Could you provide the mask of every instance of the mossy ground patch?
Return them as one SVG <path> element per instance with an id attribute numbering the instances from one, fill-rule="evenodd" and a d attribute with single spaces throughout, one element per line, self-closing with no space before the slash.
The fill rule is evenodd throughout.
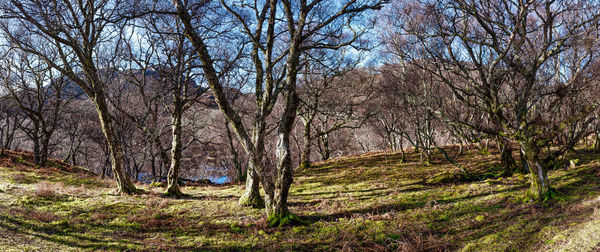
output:
<path id="1" fill-rule="evenodd" d="M 427 250 L 588 250 L 598 246 L 597 225 L 600 220 L 600 172 L 597 154 L 583 149 L 573 153 L 570 159 L 579 159 L 577 166 L 550 171 L 551 184 L 561 198 L 539 203 L 523 203 L 523 196 L 529 185 L 526 175 L 516 174 L 510 177 L 490 178 L 485 175 L 498 166 L 498 153 L 457 156 L 457 150 L 449 148 L 448 152 L 467 170 L 481 179 L 452 179 L 442 182 L 426 183 L 437 174 L 462 174 L 437 152 L 430 166 L 420 165 L 418 154 L 408 154 L 403 160 L 398 153 L 373 153 L 317 163 L 296 173 L 289 197 L 289 210 L 305 223 L 300 226 L 270 227 L 264 210 L 238 206 L 238 198 L 243 194 L 243 185 L 216 186 L 204 185 L 182 188 L 187 198 L 162 198 L 163 187 L 141 186 L 147 193 L 131 196 L 113 195 L 114 183 L 67 166 L 34 168 L 26 165 L 27 156 L 17 163 L 0 159 L 0 249 L 81 251 L 86 250 L 135 250 L 144 251 L 176 249 L 237 250 L 335 250 L 350 249 L 400 250 L 404 249 Z M 39 183 L 49 183 L 54 193 L 46 198 L 35 193 Z"/>

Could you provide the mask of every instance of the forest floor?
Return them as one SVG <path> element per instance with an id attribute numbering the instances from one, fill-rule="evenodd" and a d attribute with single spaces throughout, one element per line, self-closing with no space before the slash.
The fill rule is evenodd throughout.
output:
<path id="1" fill-rule="evenodd" d="M 81 168 L 69 166 L 58 161 L 51 161 L 48 167 L 36 168 L 30 163 L 32 157 L 11 151 L 8 158 L 0 159 L 0 251 L 38 250 L 43 251 L 118 250 L 346 250 L 393 250 L 410 251 L 433 250 L 494 251 L 532 251 L 549 250 L 591 251 L 599 248 L 600 240 L 600 154 L 582 149 L 572 154 L 571 159 L 578 159 L 577 166 L 550 171 L 551 184 L 559 193 L 559 198 L 537 203 L 528 201 L 524 194 L 529 185 L 527 175 L 516 174 L 511 177 L 499 177 L 498 154 L 479 151 L 457 157 L 457 149 L 448 149 L 449 154 L 469 172 L 470 176 L 461 176 L 462 172 L 437 153 L 431 166 L 421 165 L 418 154 L 409 154 L 404 162 L 397 153 L 373 153 L 321 162 L 311 168 L 296 172 L 289 199 L 290 210 L 305 220 L 305 225 L 267 229 L 264 210 L 239 207 L 236 202 L 243 191 L 243 185 L 189 186 L 182 188 L 188 197 L 181 199 L 161 198 L 162 189 L 138 184 L 146 193 L 134 196 L 114 195 L 114 182 L 100 179 Z"/>

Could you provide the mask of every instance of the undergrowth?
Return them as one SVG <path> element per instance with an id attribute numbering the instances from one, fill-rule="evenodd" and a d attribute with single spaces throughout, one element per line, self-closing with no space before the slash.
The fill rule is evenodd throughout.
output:
<path id="1" fill-rule="evenodd" d="M 582 149 L 571 153 L 568 160 L 578 160 L 557 167 L 549 173 L 553 189 L 544 202 L 529 202 L 525 196 L 529 186 L 528 174 L 502 176 L 497 153 L 492 149 L 485 152 L 459 156 L 456 149 L 448 148 L 448 152 L 468 173 L 462 172 L 436 152 L 429 166 L 421 165 L 418 154 L 372 153 L 316 163 L 296 173 L 289 197 L 289 211 L 295 214 L 268 218 L 264 210 L 238 206 L 238 200 L 244 190 L 243 186 L 235 185 L 218 186 L 204 185 L 182 187 L 185 198 L 163 197 L 164 185 L 157 183 L 141 186 L 145 193 L 132 196 L 119 196 L 112 193 L 115 187 L 113 182 L 101 179 L 82 168 L 76 168 L 53 160 L 47 168 L 30 166 L 27 155 L 14 152 L 0 160 L 0 250 L 51 250 L 70 251 L 93 250 L 127 250 L 152 251 L 200 249 L 205 250 L 390 250 L 411 251 L 434 250 L 491 251 L 517 250 L 557 250 L 588 251 L 597 248 L 600 241 L 600 197 L 599 154 Z"/>

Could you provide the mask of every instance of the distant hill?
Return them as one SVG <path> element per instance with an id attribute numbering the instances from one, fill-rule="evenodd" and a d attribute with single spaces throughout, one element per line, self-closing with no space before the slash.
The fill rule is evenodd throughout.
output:
<path id="1" fill-rule="evenodd" d="M 135 89 L 135 84 L 131 81 L 119 81 L 117 80 L 126 79 L 139 78 L 142 72 L 140 69 L 128 72 L 123 72 L 117 73 L 122 75 L 122 77 L 114 75 L 109 77 L 120 84 L 118 84 L 109 86 L 113 92 L 116 90 L 127 92 L 138 92 Z M 193 80 L 191 80 L 189 85 L 191 90 L 196 90 L 196 92 L 203 92 L 204 94 L 199 98 L 199 102 L 216 109 L 218 107 L 215 101 L 215 98 L 211 90 L 205 87 L 200 86 Z M 63 95 L 67 95 L 73 97 L 77 97 L 77 99 L 87 99 L 87 96 L 82 88 L 67 78 L 65 78 L 65 82 L 66 82 L 62 91 Z M 149 80 L 147 81 L 149 85 L 155 85 L 159 74 L 156 70 L 145 70 L 144 73 Z M 225 91 L 230 99 L 234 99 L 240 96 L 248 96 L 240 90 L 235 88 L 226 88 Z M 48 92 L 52 96 L 55 92 L 47 85 Z"/>

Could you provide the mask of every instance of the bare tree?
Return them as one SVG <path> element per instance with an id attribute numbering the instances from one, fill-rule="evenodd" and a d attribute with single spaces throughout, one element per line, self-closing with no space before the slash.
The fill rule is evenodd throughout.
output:
<path id="1" fill-rule="evenodd" d="M 18 125 L 21 125 L 25 118 L 19 115 L 18 111 L 18 107 L 12 102 L 9 96 L 5 96 L 0 99 L 0 143 L 1 147 L 0 156 L 4 156 L 7 149 L 14 149 L 14 141 L 16 137 L 15 134 L 18 128 Z"/>
<path id="2" fill-rule="evenodd" d="M 127 101 L 136 100 L 144 109 L 138 111 L 119 105 L 114 105 L 118 110 L 132 120 L 138 128 L 146 134 L 149 140 L 159 152 L 164 165 L 169 167 L 167 178 L 167 187 L 165 195 L 177 197 L 184 195 L 179 188 L 179 175 L 184 147 L 183 127 L 182 120 L 186 111 L 198 102 L 208 89 L 202 87 L 203 80 L 199 77 L 197 60 L 192 48 L 184 36 L 181 24 L 175 17 L 166 15 L 146 15 L 142 18 L 133 19 L 130 25 L 124 26 L 133 30 L 129 32 L 122 30 L 123 36 L 122 43 L 123 61 L 128 63 L 121 80 L 126 90 L 128 85 L 133 84 L 136 90 L 134 100 L 131 93 L 121 92 Z M 166 153 L 167 149 L 161 141 L 162 130 L 166 126 L 171 126 L 170 158 Z M 171 116 L 169 125 L 161 125 L 159 113 L 167 112 Z M 196 140 L 191 133 L 192 138 L 190 142 Z M 137 36 L 143 33 L 143 37 Z M 114 103 L 119 102 L 110 100 Z"/>
<path id="3" fill-rule="evenodd" d="M 440 85 L 431 78 L 430 74 L 423 70 L 408 66 L 403 62 L 396 64 L 385 65 L 380 69 L 381 75 L 380 82 L 378 86 L 380 95 L 379 99 L 383 100 L 380 103 L 384 110 L 378 122 L 387 133 L 388 138 L 391 136 L 399 138 L 401 144 L 408 143 L 415 148 L 415 151 L 419 151 L 421 160 L 424 164 L 430 165 L 432 152 L 439 147 L 438 143 L 443 133 L 443 129 L 440 119 L 436 113 L 442 103 L 442 99 L 447 93 Z M 404 146 L 400 146 L 402 153 L 404 153 Z M 393 144 L 393 139 L 389 139 L 390 144 Z"/>
<path id="4" fill-rule="evenodd" d="M 104 135 L 107 141 L 111 156 L 113 173 L 118 185 L 118 193 L 134 194 L 137 190 L 125 172 L 124 156 L 122 144 L 116 132 L 109 105 L 106 96 L 106 86 L 110 81 L 114 67 L 113 57 L 110 53 L 114 48 L 116 24 L 121 20 L 120 9 L 128 9 L 124 1 L 102 1 L 98 0 L 74 2 L 65 0 L 40 1 L 18 0 L 11 0 L 0 3 L 2 21 L 0 26 L 5 38 L 12 47 L 37 56 L 79 86 L 92 101 L 96 107 Z M 45 43 L 45 47 L 39 47 L 39 43 Z M 54 60 L 56 55 L 60 60 Z"/>
<path id="5" fill-rule="evenodd" d="M 361 58 L 350 59 L 344 50 L 336 51 L 314 50 L 305 52 L 306 60 L 301 72 L 302 77 L 299 92 L 301 104 L 299 108 L 299 118 L 302 125 L 302 139 L 303 145 L 300 152 L 300 168 L 306 168 L 310 167 L 311 146 L 316 142 L 322 160 L 329 159 L 332 151 L 329 145 L 329 136 L 334 132 L 344 129 L 353 129 L 361 127 L 370 117 L 373 111 L 361 109 L 371 100 L 373 76 L 367 68 L 355 69 L 360 62 Z"/>
<path id="6" fill-rule="evenodd" d="M 18 126 L 27 136 L 33 143 L 34 164 L 41 166 L 45 166 L 50 150 L 50 142 L 55 131 L 60 122 L 66 104 L 71 101 L 75 97 L 66 90 L 67 80 L 57 73 L 46 64 L 35 57 L 27 54 L 21 51 L 12 51 L 11 55 L 4 58 L 0 70 L 0 74 L 5 88 L 27 120 Z"/>
<path id="7" fill-rule="evenodd" d="M 63 160 L 72 164 L 73 165 L 80 165 L 78 158 L 80 154 L 86 155 L 86 153 L 83 149 L 85 148 L 87 139 L 86 138 L 86 132 L 94 128 L 89 125 L 97 123 L 82 105 L 80 101 L 76 101 L 67 105 L 63 115 L 61 118 L 61 124 L 58 130 L 60 135 L 65 136 L 66 143 L 61 144 L 62 147 L 68 146 L 64 156 Z M 90 119 L 92 119 L 90 123 Z"/>
<path id="8" fill-rule="evenodd" d="M 198 31 L 194 17 L 194 13 L 190 14 L 189 10 L 191 6 L 180 0 L 173 0 L 179 16 L 186 28 L 185 33 L 194 46 L 201 62 L 204 73 L 221 111 L 232 126 L 245 150 L 253 161 L 251 162 L 266 192 L 266 210 L 270 225 L 283 225 L 292 220 L 287 207 L 287 196 L 293 177 L 290 147 L 290 136 L 294 123 L 299 102 L 296 92 L 297 79 L 300 65 L 300 57 L 304 51 L 316 48 L 327 48 L 336 49 L 354 43 L 361 33 L 347 34 L 345 27 L 352 25 L 354 19 L 360 17 L 359 13 L 373 9 L 380 9 L 385 1 L 350 1 L 340 6 L 328 1 L 296 2 L 272 0 L 259 7 L 257 2 L 239 5 L 235 7 L 222 1 L 222 3 L 241 25 L 245 35 L 253 43 L 252 58 L 257 75 L 255 88 L 259 111 L 258 118 L 263 117 L 272 111 L 272 106 L 281 92 L 283 96 L 283 111 L 279 118 L 279 126 L 277 132 L 277 164 L 274 170 L 267 167 L 259 167 L 256 154 L 261 153 L 264 123 L 260 121 L 254 128 L 254 139 L 241 120 L 241 118 L 228 102 L 223 91 L 223 86 L 219 80 L 213 56 L 210 52 L 206 35 Z M 285 61 L 280 76 L 274 75 L 274 68 L 280 61 Z M 273 54 L 275 44 L 283 47 L 279 56 Z M 249 8 L 243 13 L 256 13 L 252 18 L 239 14 L 243 8 Z M 267 24 L 266 31 L 262 31 L 265 23 Z M 263 57 L 258 56 L 262 53 Z"/>
<path id="9" fill-rule="evenodd" d="M 464 106 L 486 113 L 490 124 L 473 125 L 461 120 L 463 125 L 493 136 L 498 136 L 518 142 L 532 176 L 531 189 L 528 194 L 533 200 L 553 197 L 547 174 L 547 164 L 579 141 L 584 134 L 573 134 L 578 136 L 547 154 L 541 152 L 542 148 L 556 142 L 557 137 L 573 124 L 589 121 L 588 115 L 598 107 L 598 99 L 576 99 L 579 103 L 576 110 L 568 111 L 563 109 L 568 97 L 585 97 L 597 84 L 597 77 L 591 73 L 597 64 L 599 7 L 597 2 L 583 1 L 470 1 L 457 0 L 435 2 L 401 3 L 397 30 L 406 41 L 403 56 L 411 62 L 432 74 L 451 89 L 454 95 Z"/>

